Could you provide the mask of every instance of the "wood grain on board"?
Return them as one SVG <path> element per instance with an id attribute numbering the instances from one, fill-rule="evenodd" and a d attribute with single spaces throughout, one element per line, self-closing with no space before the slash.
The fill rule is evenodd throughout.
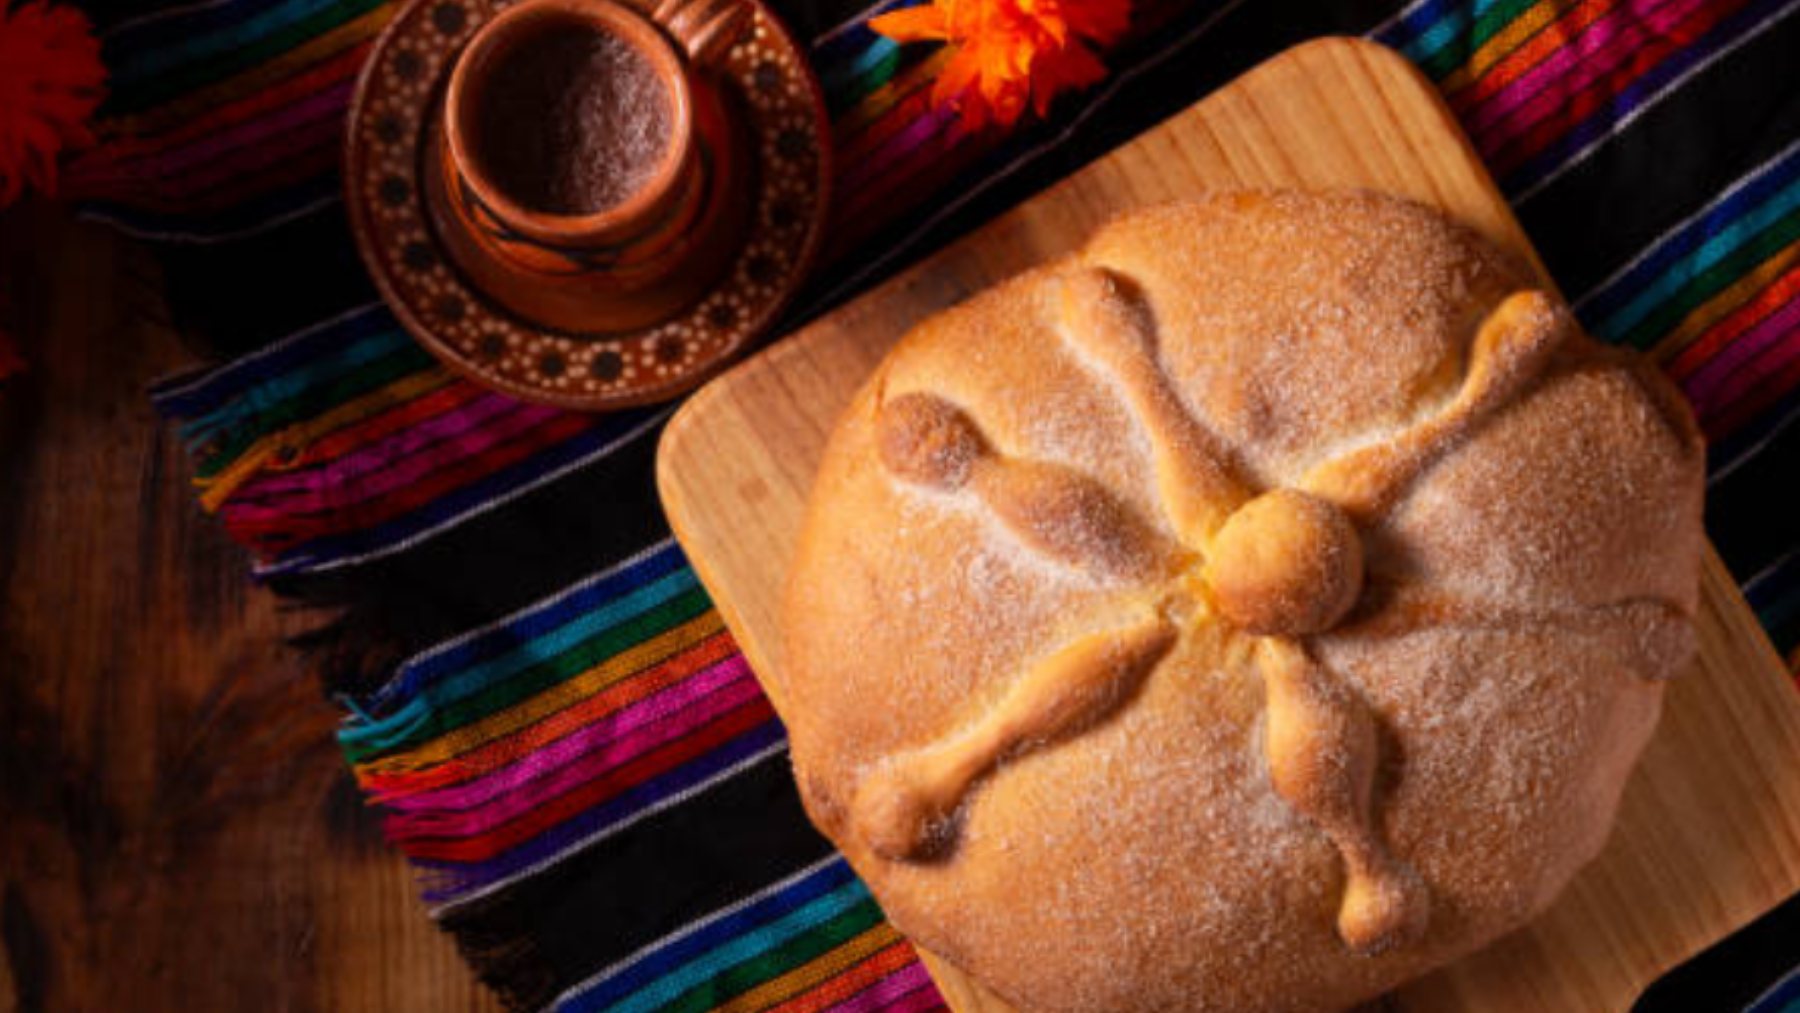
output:
<path id="1" fill-rule="evenodd" d="M 272 595 L 247 581 L 247 558 L 195 504 L 185 452 L 148 405 L 147 384 L 194 361 L 161 318 L 160 284 L 149 258 L 106 229 L 71 224 L 40 207 L 10 210 L 0 240 L 0 294 L 7 297 L 6 322 L 30 361 L 30 371 L 0 385 L 0 1013 L 66 1010 L 482 1011 L 499 1009 L 419 906 L 405 861 L 383 842 L 377 816 L 366 810 L 332 742 L 337 713 L 283 637 L 315 620 L 278 612 Z"/>
<path id="2" fill-rule="evenodd" d="M 1110 216 L 1128 209 L 1234 185 L 1365 186 L 1434 204 L 1536 263 L 1523 233 L 1430 84 L 1400 57 L 1371 44 L 1331 38 L 1289 51 L 864 297 L 771 348 L 705 388 L 672 421 L 663 439 L 658 469 L 665 505 L 684 548 L 780 709 L 780 646 L 774 623 L 779 592 L 816 462 L 836 415 L 889 347 L 915 322 L 998 280 L 1070 251 Z M 1410 1011 L 1624 1010 L 1659 973 L 1800 890 L 1800 696 L 1724 567 L 1708 554 L 1698 663 L 1669 690 L 1661 726 L 1630 785 L 1610 845 L 1545 917 L 1489 949 L 1390 995 L 1382 1007 Z M 1008 1008 L 939 960 L 931 966 L 949 1000 L 965 1013 L 990 1013 Z"/>

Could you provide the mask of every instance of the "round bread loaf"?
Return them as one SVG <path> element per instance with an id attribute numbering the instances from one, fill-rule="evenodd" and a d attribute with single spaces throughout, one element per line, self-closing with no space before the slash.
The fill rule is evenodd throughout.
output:
<path id="1" fill-rule="evenodd" d="M 813 821 L 841 847 L 899 928 L 1025 1011 L 1324 1010 L 1352 1005 L 1493 939 L 1539 913 L 1605 841 L 1623 785 L 1657 719 L 1663 682 L 1690 657 L 1701 548 L 1702 444 L 1686 407 L 1653 368 L 1584 337 L 1562 303 L 1478 235 L 1419 205 L 1367 193 L 1242 192 L 1131 215 L 1106 226 L 1077 255 L 1009 281 L 921 324 L 891 353 L 843 416 L 823 457 L 787 590 L 782 683 L 797 778 Z"/>

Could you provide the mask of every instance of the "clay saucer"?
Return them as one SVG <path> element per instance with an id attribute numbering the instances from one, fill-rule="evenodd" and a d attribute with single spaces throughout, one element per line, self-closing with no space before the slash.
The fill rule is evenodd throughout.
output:
<path id="1" fill-rule="evenodd" d="M 426 174 L 444 86 L 459 51 L 478 27 L 507 6 L 509 0 L 413 0 L 401 9 L 375 42 L 354 92 L 346 141 L 345 194 L 356 244 L 382 295 L 408 332 L 446 364 L 488 386 L 526 400 L 585 410 L 613 409 L 668 399 L 696 386 L 722 368 L 761 335 L 804 280 L 821 238 L 829 203 L 829 126 L 821 90 L 800 46 L 762 0 L 750 0 L 754 18 L 726 59 L 717 84 L 745 120 L 754 206 L 745 239 L 715 285 L 685 310 L 651 327 L 589 335 L 550 329 L 519 318 L 486 297 L 454 264 L 428 204 Z"/>

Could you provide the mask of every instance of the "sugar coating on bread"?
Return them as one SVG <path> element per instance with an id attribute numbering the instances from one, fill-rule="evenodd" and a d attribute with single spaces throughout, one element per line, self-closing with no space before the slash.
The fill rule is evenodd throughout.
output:
<path id="1" fill-rule="evenodd" d="M 1700 550 L 1701 444 L 1687 411 L 1652 370 L 1583 336 L 1562 304 L 1476 234 L 1416 204 L 1366 193 L 1239 192 L 1135 214 L 1108 225 L 1077 255 L 1014 279 L 922 324 L 891 353 L 839 422 L 821 464 L 784 603 L 783 685 L 797 777 L 810 814 L 844 851 L 901 929 L 1025 1010 L 1328 1010 L 1376 994 L 1499 935 L 1539 912 L 1604 841 L 1623 784 L 1656 719 L 1662 685 L 1690 656 Z"/>

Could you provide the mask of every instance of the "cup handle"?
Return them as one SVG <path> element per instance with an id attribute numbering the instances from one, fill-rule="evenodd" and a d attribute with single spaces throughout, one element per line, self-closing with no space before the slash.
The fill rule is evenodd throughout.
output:
<path id="1" fill-rule="evenodd" d="M 752 11 L 750 0 L 657 0 L 652 17 L 681 44 L 692 64 L 704 67 L 716 67 L 750 22 Z"/>

